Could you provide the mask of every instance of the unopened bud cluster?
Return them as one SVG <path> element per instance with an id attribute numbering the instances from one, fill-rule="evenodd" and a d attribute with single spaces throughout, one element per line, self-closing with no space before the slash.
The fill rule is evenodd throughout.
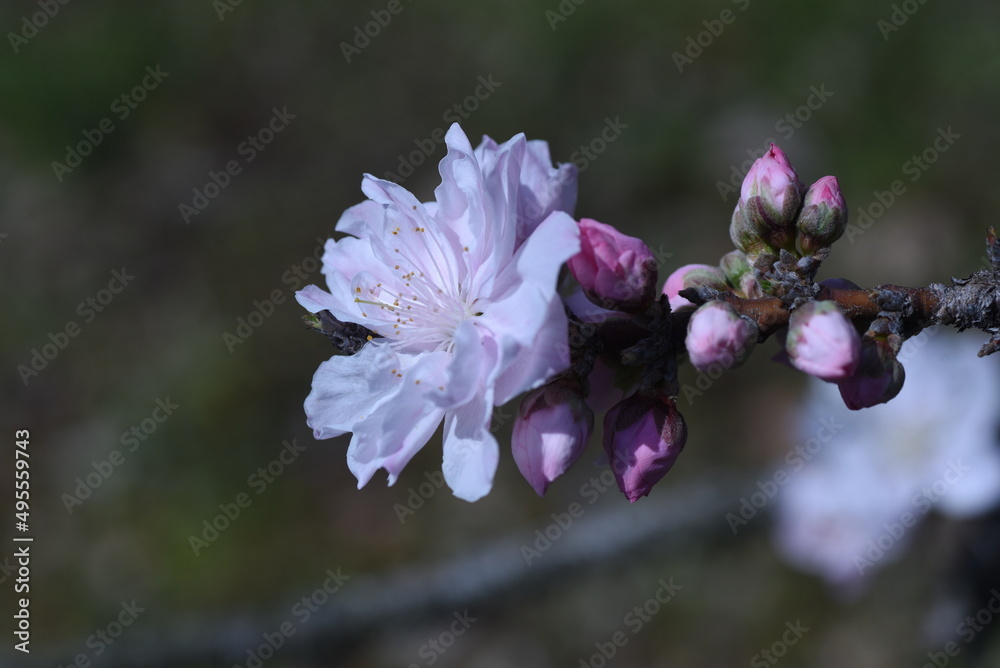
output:
<path id="1" fill-rule="evenodd" d="M 651 251 L 641 240 L 623 234 L 612 226 L 589 219 L 579 221 L 581 251 L 566 263 L 582 292 L 608 324 L 589 358 L 575 349 L 573 368 L 525 398 L 514 431 L 514 458 L 523 475 L 540 495 L 579 458 L 593 431 L 595 415 L 589 402 L 606 393 L 601 386 L 591 399 L 589 374 L 600 364 L 640 368 L 618 387 L 626 396 L 611 407 L 603 418 L 603 443 L 620 489 L 632 503 L 646 494 L 673 466 L 686 441 L 686 425 L 676 405 L 676 363 L 681 353 L 701 373 L 740 367 L 760 341 L 776 331 L 763 332 L 755 319 L 737 308 L 745 300 L 780 301 L 789 314 L 787 328 L 778 329 L 785 359 L 795 369 L 838 385 L 846 405 L 855 410 L 887 401 L 899 393 L 905 373 L 894 355 L 901 343 L 881 330 L 860 331 L 833 299 L 818 297 L 839 289 L 858 289 L 844 280 L 830 280 L 824 286 L 813 284 L 813 276 L 847 226 L 847 208 L 835 176 L 824 176 L 806 188 L 782 150 L 772 143 L 768 152 L 754 163 L 742 184 L 741 195 L 731 220 L 730 235 L 736 248 L 722 256 L 717 264 L 687 264 L 669 274 L 657 298 L 657 264 Z M 620 360 L 603 349 L 622 329 L 649 332 L 615 350 Z M 672 323 L 686 323 L 686 331 L 662 325 L 664 313 Z M 605 351 L 599 364 L 597 349 Z"/>
<path id="2" fill-rule="evenodd" d="M 735 247 L 747 254 L 750 264 L 764 271 L 778 259 L 780 249 L 800 257 L 814 255 L 831 246 L 846 230 L 848 212 L 836 178 L 832 176 L 822 177 L 807 189 L 801 181 L 782 150 L 772 143 L 767 153 L 753 164 L 742 185 L 740 198 L 731 220 L 730 235 Z"/>
<path id="3" fill-rule="evenodd" d="M 899 393 L 905 373 L 895 356 L 899 343 L 892 344 L 882 331 L 860 332 L 834 301 L 827 299 L 801 299 L 822 289 L 812 284 L 812 276 L 847 226 L 847 207 L 835 176 L 824 176 L 806 188 L 781 149 L 772 143 L 768 152 L 753 164 L 742 185 L 740 199 L 731 219 L 730 236 L 736 248 L 722 257 L 718 265 L 690 264 L 677 269 L 668 278 L 663 290 L 673 310 L 692 308 L 691 302 L 679 294 L 687 288 L 709 288 L 743 300 L 795 294 L 799 296 L 785 303 L 792 309 L 787 332 L 783 333 L 784 357 L 793 368 L 838 385 L 847 407 L 858 409 L 886 402 Z M 727 298 L 699 305 L 689 317 L 685 345 L 690 363 L 700 370 L 736 367 L 747 357 L 761 336 L 753 320 L 736 312 Z M 859 289 L 844 279 L 832 279 L 822 282 L 827 289 Z M 776 285 L 792 276 L 795 285 L 775 293 Z"/>

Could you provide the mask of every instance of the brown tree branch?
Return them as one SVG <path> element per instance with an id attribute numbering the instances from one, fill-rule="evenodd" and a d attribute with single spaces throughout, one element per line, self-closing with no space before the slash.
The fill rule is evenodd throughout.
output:
<path id="1" fill-rule="evenodd" d="M 935 284 L 917 288 L 892 285 L 884 285 L 869 289 L 843 289 L 819 285 L 814 299 L 834 301 L 859 328 L 867 329 L 876 318 L 889 313 L 899 319 L 904 337 L 912 336 L 929 326 L 938 324 L 957 327 L 960 331 L 974 327 L 992 335 L 980 352 L 981 357 L 1000 350 L 1000 239 L 991 227 L 987 236 L 989 266 L 975 272 L 967 279 L 952 279 L 952 285 Z M 725 301 L 739 314 L 756 322 L 764 339 L 787 325 L 793 307 L 780 297 L 744 298 L 733 293 L 709 287 L 695 287 L 682 290 L 681 295 L 697 305 L 714 300 Z"/>

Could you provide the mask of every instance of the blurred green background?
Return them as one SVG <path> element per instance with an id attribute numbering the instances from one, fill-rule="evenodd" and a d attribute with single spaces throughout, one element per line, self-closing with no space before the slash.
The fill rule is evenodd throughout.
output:
<path id="1" fill-rule="evenodd" d="M 350 608 L 328 623 L 344 632 L 292 636 L 264 666 L 555 666 L 602 665 L 597 646 L 622 630 L 629 636 L 608 666 L 744 666 L 798 617 L 812 630 L 783 660 L 789 665 L 913 666 L 924 657 L 921 624 L 948 555 L 921 548 L 881 572 L 865 596 L 847 603 L 775 557 L 762 519 L 756 529 L 731 538 L 720 511 L 685 527 L 691 540 L 668 534 L 573 570 L 524 581 L 519 547 L 578 501 L 600 451 L 596 442 L 575 468 L 539 500 L 504 455 L 492 494 L 472 506 L 437 490 L 411 515 L 398 511 L 440 465 L 440 438 L 434 438 L 391 489 L 380 476 L 360 492 L 344 461 L 346 439 L 314 442 L 301 409 L 313 372 L 331 348 L 302 325 L 293 289 L 323 279 L 308 260 L 345 208 L 362 200 L 361 174 L 395 172 L 458 103 L 469 137 L 546 139 L 556 161 L 566 161 L 617 118 L 626 128 L 581 174 L 576 216 L 596 218 L 645 239 L 663 258 L 661 279 L 680 264 L 715 261 L 730 248 L 728 223 L 742 174 L 772 139 L 781 144 L 805 182 L 837 174 L 854 219 L 898 178 L 907 189 L 863 234 L 837 244 L 822 276 L 847 276 L 861 284 L 924 284 L 975 270 L 1000 197 L 993 183 L 1000 138 L 1000 6 L 990 2 L 903 4 L 890 33 L 891 3 L 564 1 L 241 2 L 190 0 L 168 3 L 76 2 L 60 5 L 42 20 L 45 2 L 6 2 L 0 11 L 0 271 L 3 286 L 4 450 L 11 453 L 14 429 L 31 430 L 33 655 L 68 665 L 81 653 L 99 666 L 126 649 L 140 666 L 168 647 L 183 647 L 199 631 L 238 654 L 166 660 L 167 665 L 248 665 L 242 639 L 269 632 L 336 569 L 351 577 L 325 608 L 364 599 L 365 586 L 509 539 L 512 574 L 484 556 L 471 571 L 479 580 L 504 576 L 521 585 L 463 604 L 464 583 L 437 582 L 455 599 L 369 618 Z M 669 518 L 686 486 L 744 475 L 750 481 L 796 441 L 786 426 L 806 379 L 768 361 L 766 350 L 684 410 L 691 433 L 686 452 L 668 478 L 631 510 L 616 490 L 602 495 L 575 528 L 581 538 L 600 529 L 592 516 Z M 622 618 L 672 576 L 685 589 L 634 636 Z M 196 556 L 189 540 L 243 492 L 252 503 Z M 90 637 L 133 599 L 145 609 L 99 657 Z M 949 127 L 961 136 L 915 181 L 903 165 Z M 306 449 L 260 492 L 247 479 L 292 441 Z M 125 459 L 83 502 L 67 508 L 66 498 L 117 449 Z M 442 654 L 421 652 L 466 607 L 478 620 Z M 38 374 L 18 372 L 72 320 L 80 329 Z M 425 200 L 437 184 L 438 144 L 404 184 Z M 244 142 L 270 124 L 276 110 L 287 112 L 285 127 L 252 152 Z M 245 340 L 238 324 L 276 294 L 280 300 Z M 156 428 L 129 453 L 121 435 L 144 422 Z M 497 413 L 502 452 L 507 453 L 514 403 Z M 218 192 L 205 186 L 232 161 L 241 168 Z M 104 289 L 122 268 L 134 277 L 117 295 Z M 163 423 L 148 420 L 167 398 L 178 406 Z M 482 77 L 495 82 L 495 91 L 470 104 Z M 13 475 L 0 478 L 0 498 L 13 498 Z M 748 490 L 723 486 L 727 507 Z M 934 543 L 933 523 L 916 538 L 920 546 Z M 559 541 L 538 563 L 561 558 Z M 211 197 L 195 215 L 196 189 Z"/>

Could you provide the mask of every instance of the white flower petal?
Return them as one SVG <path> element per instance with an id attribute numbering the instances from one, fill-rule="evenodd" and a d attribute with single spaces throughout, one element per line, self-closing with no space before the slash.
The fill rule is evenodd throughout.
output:
<path id="1" fill-rule="evenodd" d="M 397 184 L 367 175 L 362 188 L 374 200 L 387 205 L 383 229 L 377 234 L 373 229 L 369 238 L 374 255 L 382 265 L 393 268 L 396 277 L 412 273 L 440 289 L 455 290 L 466 278 L 469 269 L 461 259 L 463 252 L 458 235 L 452 225 L 430 216 L 422 203 L 418 202 L 414 196 Z"/>
<path id="2" fill-rule="evenodd" d="M 445 416 L 444 453 L 442 471 L 447 483 L 457 497 L 470 502 L 478 500 L 487 494 L 491 489 L 499 458 L 499 448 L 496 440 L 489 430 L 492 408 L 492 391 L 488 390 L 465 405 L 448 411 Z"/>
<path id="3" fill-rule="evenodd" d="M 311 313 L 317 313 L 324 310 L 330 311 L 332 315 L 342 322 L 354 321 L 354 316 L 340 308 L 344 305 L 331 294 L 314 285 L 308 285 L 295 293 L 296 301 Z"/>
<path id="4" fill-rule="evenodd" d="M 439 394 L 435 395 L 435 403 L 443 408 L 451 408 L 468 403 L 484 384 L 489 371 L 496 363 L 495 345 L 490 345 L 483 339 L 481 328 L 476 326 L 472 321 L 466 320 L 456 329 L 454 338 L 455 346 L 447 372 L 447 380 Z"/>
<path id="5" fill-rule="evenodd" d="M 348 234 L 361 238 L 368 236 L 368 230 L 376 230 L 380 232 L 384 228 L 385 207 L 381 204 L 372 200 L 367 200 L 359 204 L 349 208 L 342 214 L 335 227 L 336 231 Z"/>
<path id="6" fill-rule="evenodd" d="M 400 358 L 385 342 L 373 341 L 363 347 L 357 354 L 350 356 L 336 356 L 321 364 L 313 378 L 312 389 L 305 402 L 308 425 L 313 428 L 316 439 L 330 438 L 353 430 L 357 423 L 373 414 L 379 406 L 389 401 L 398 390 L 402 380 L 389 370 L 402 366 Z"/>
<path id="7" fill-rule="evenodd" d="M 478 255 L 471 258 L 480 268 L 473 280 L 473 289 L 482 293 L 490 292 L 498 271 L 513 255 L 517 238 L 517 201 L 520 184 L 519 175 L 525 150 L 525 139 L 523 134 L 519 134 L 499 147 L 494 168 L 484 179 L 483 184 L 487 196 L 485 200 L 486 222 L 477 244 L 481 251 Z"/>
<path id="8" fill-rule="evenodd" d="M 520 239 L 527 238 L 544 219 L 554 211 L 564 211 L 572 216 L 577 198 L 577 182 L 578 168 L 569 162 L 553 168 L 547 141 L 534 140 L 527 143 L 527 150 L 521 174 L 522 187 L 518 199 L 518 235 Z"/>
<path id="9" fill-rule="evenodd" d="M 384 468 L 388 473 L 388 484 L 392 485 L 406 464 L 427 442 L 439 425 L 445 411 L 434 406 L 431 400 L 432 389 L 444 382 L 449 356 L 444 352 L 405 357 L 403 361 L 413 363 L 402 372 L 399 389 L 390 402 L 383 402 L 370 417 L 355 424 L 353 437 L 348 452 L 348 466 L 359 479 L 359 488 L 368 482 L 378 468 Z"/>
<path id="10" fill-rule="evenodd" d="M 488 309 L 483 318 L 484 324 L 499 337 L 507 338 L 523 345 L 531 345 L 547 320 L 551 301 L 558 298 L 555 289 L 558 273 L 563 263 L 579 251 L 579 233 L 577 223 L 565 213 L 555 213 L 543 222 L 516 253 L 514 261 L 503 271 L 496 284 L 496 289 L 507 289 Z"/>
<path id="11" fill-rule="evenodd" d="M 439 221 L 446 221 L 455 231 L 462 246 L 472 249 L 483 243 L 487 215 L 482 170 L 467 138 L 458 125 L 452 124 L 445 136 L 447 152 L 439 167 L 442 181 L 435 191 L 435 200 L 438 205 L 436 216 Z"/>
<path id="12" fill-rule="evenodd" d="M 563 212 L 555 212 L 539 225 L 535 231 L 517 251 L 512 263 L 508 265 L 498 279 L 494 294 L 498 296 L 505 290 L 513 290 L 520 282 L 533 283 L 548 292 L 554 293 L 558 274 L 563 264 L 580 251 L 579 227 L 575 220 Z"/>
<path id="13" fill-rule="evenodd" d="M 558 298 L 550 301 L 546 317 L 533 342 L 528 345 L 517 345 L 509 347 L 510 359 L 504 359 L 502 363 L 503 370 L 498 379 L 495 388 L 497 405 L 501 405 L 512 399 L 521 393 L 540 386 L 550 378 L 566 369 L 570 363 L 567 333 L 567 320 L 562 302 Z"/>

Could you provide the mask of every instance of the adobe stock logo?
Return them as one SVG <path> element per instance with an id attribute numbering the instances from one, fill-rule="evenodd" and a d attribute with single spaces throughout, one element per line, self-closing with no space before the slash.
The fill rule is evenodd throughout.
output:
<path id="1" fill-rule="evenodd" d="M 735 22 L 738 15 L 732 9 L 726 8 L 720 12 L 718 18 L 702 20 L 702 25 L 706 28 L 695 35 L 689 35 L 686 42 L 684 52 L 676 51 L 672 54 L 673 61 L 678 70 L 682 74 L 685 68 L 690 65 L 714 44 L 715 40 L 721 36 L 727 26 Z M 737 6 L 740 11 L 745 11 L 751 5 L 751 0 L 730 0 Z"/>
<path id="2" fill-rule="evenodd" d="M 354 27 L 352 43 L 342 42 L 338 45 L 348 64 L 352 63 L 352 58 L 358 55 L 389 26 L 394 17 L 402 13 L 405 7 L 400 0 L 389 0 L 384 9 L 369 11 L 372 19 L 363 25 L 358 25 Z"/>
<path id="3" fill-rule="evenodd" d="M 22 17 L 21 28 L 18 33 L 8 32 L 7 37 L 15 54 L 18 54 L 21 47 L 38 34 L 38 31 L 48 25 L 49 20 L 55 17 L 59 12 L 62 5 L 68 4 L 71 0 L 39 0 L 37 4 L 41 11 L 37 11 L 30 16 L 26 15 Z"/>
<path id="4" fill-rule="evenodd" d="M 770 647 L 762 650 L 751 659 L 750 665 L 755 668 L 764 668 L 777 664 L 788 652 L 789 648 L 797 644 L 810 629 L 802 624 L 801 620 L 797 619 L 794 623 L 790 621 L 786 622 L 784 631 L 779 639 L 772 643 Z"/>
<path id="5" fill-rule="evenodd" d="M 227 13 L 233 12 L 242 4 L 243 0 L 213 0 L 212 5 L 220 22 L 224 21 Z"/>
<path id="6" fill-rule="evenodd" d="M 640 604 L 635 606 L 623 617 L 622 624 L 632 632 L 632 637 L 623 630 L 617 630 L 606 640 L 594 643 L 595 652 L 588 657 L 579 660 L 578 668 L 606 668 L 617 654 L 619 649 L 625 646 L 633 636 L 638 635 L 653 618 L 683 589 L 683 585 L 675 584 L 672 576 L 666 580 L 662 578 L 656 583 L 660 586 L 655 593 Z"/>
<path id="7" fill-rule="evenodd" d="M 56 359 L 69 345 L 72 339 L 82 333 L 82 328 L 76 320 L 70 319 L 56 331 L 48 333 L 49 342 L 31 350 L 29 359 L 24 363 L 17 365 L 16 370 L 25 386 L 49 366 L 50 362 Z M 76 312 L 83 320 L 83 324 L 90 324 L 135 278 L 127 272 L 126 267 L 111 272 L 111 277 L 106 286 L 77 304 Z"/>
<path id="8" fill-rule="evenodd" d="M 199 216 L 232 182 L 235 177 L 243 172 L 245 166 L 251 164 L 289 125 L 291 120 L 297 119 L 297 115 L 289 112 L 286 105 L 279 110 L 276 106 L 272 108 L 272 115 L 265 125 L 254 133 L 245 137 L 235 149 L 236 154 L 243 158 L 242 162 L 235 158 L 228 160 L 220 171 L 210 170 L 202 187 L 193 187 L 191 203 L 183 202 L 178 203 L 178 210 L 185 224 L 189 224 L 193 218 Z"/>
<path id="9" fill-rule="evenodd" d="M 193 533 L 188 536 L 188 543 L 196 557 L 209 547 L 229 528 L 238 520 L 244 510 L 252 505 L 254 498 L 246 491 L 237 494 L 231 502 L 224 502 L 217 505 L 220 512 L 209 518 L 203 519 L 199 527 L 201 531 L 197 535 Z M 298 446 L 297 439 L 292 438 L 290 442 L 286 440 L 282 442 L 282 447 L 277 456 L 265 465 L 260 467 L 248 476 L 245 484 L 259 496 L 300 457 L 306 446 Z"/>
<path id="10" fill-rule="evenodd" d="M 181 406 L 172 402 L 169 396 L 164 399 L 156 398 L 151 414 L 121 434 L 120 441 L 123 448 L 112 450 L 105 459 L 93 460 L 90 467 L 93 470 L 75 478 L 76 486 L 71 493 L 65 493 L 60 497 L 69 514 L 73 513 L 75 507 L 80 506 L 113 475 L 116 469 L 125 463 L 129 454 L 136 452 L 141 444 L 156 432 L 160 424 L 164 423 Z"/>
<path id="11" fill-rule="evenodd" d="M 908 190 L 907 184 L 901 179 L 894 179 L 886 190 L 873 190 L 873 200 L 866 206 L 858 206 L 856 214 L 845 230 L 844 238 L 852 244 L 878 221 Z M 903 176 L 909 176 L 909 183 L 915 183 L 963 136 L 953 131 L 951 124 L 947 128 L 938 127 L 936 136 L 919 154 L 915 153 L 901 165 L 900 170 Z"/>
<path id="12" fill-rule="evenodd" d="M 121 123 L 126 120 L 171 73 L 162 71 L 161 66 L 158 64 L 154 66 L 147 66 L 141 79 L 131 88 L 114 99 L 108 106 L 112 116 L 106 116 L 96 123 L 96 127 L 84 129 L 81 133 L 82 138 L 73 145 L 68 144 L 64 146 L 65 152 L 62 162 L 56 160 L 51 163 L 52 170 L 58 182 L 62 183 L 66 175 L 70 174 L 83 163 L 84 158 L 92 154 L 95 150 L 117 127 L 114 118 Z"/>
<path id="13" fill-rule="evenodd" d="M 544 14 L 552 31 L 554 31 L 558 28 L 560 23 L 564 22 L 576 11 L 577 7 L 583 5 L 586 0 L 561 0 L 556 10 L 548 9 Z"/>
<path id="14" fill-rule="evenodd" d="M 758 512 L 767 505 L 792 478 L 794 474 L 803 469 L 824 446 L 832 441 L 844 426 L 836 421 L 834 416 L 819 419 L 819 426 L 813 437 L 789 450 L 783 460 L 785 464 L 764 479 L 756 481 L 758 490 L 739 499 L 740 504 L 736 512 L 730 512 L 725 515 L 725 520 L 735 536 L 739 529 L 746 525 L 757 516 Z"/>
<path id="15" fill-rule="evenodd" d="M 494 74 L 479 75 L 477 79 L 478 84 L 472 93 L 445 110 L 441 116 L 445 125 L 432 130 L 426 138 L 412 140 L 416 148 L 405 154 L 399 154 L 396 174 L 390 171 L 384 173 L 383 178 L 402 184 L 434 153 L 439 145 L 444 144 L 448 126 L 468 119 L 504 82 L 494 80 Z"/>
<path id="16" fill-rule="evenodd" d="M 276 625 L 273 631 L 266 631 L 260 634 L 261 642 L 253 641 L 257 644 L 246 649 L 245 668 L 260 668 L 282 648 L 286 642 L 294 636 L 302 626 L 308 623 L 312 617 L 316 613 L 350 580 L 351 576 L 342 574 L 339 566 L 335 571 L 330 567 L 323 574 L 327 576 L 322 584 L 292 606 L 289 613 L 294 619 L 288 618 Z M 233 668 L 243 668 L 244 664 L 234 664 Z"/>
<path id="17" fill-rule="evenodd" d="M 901 513 L 894 521 L 882 524 L 883 532 L 867 540 L 865 553 L 854 555 L 853 561 L 859 575 L 865 575 L 865 571 L 874 567 L 876 563 L 888 556 L 893 557 L 898 554 L 897 547 L 903 543 L 908 530 L 916 526 L 924 516 L 928 514 L 949 491 L 957 485 L 971 468 L 958 459 L 948 461 L 948 467 L 939 479 L 921 488 L 911 499 L 911 509 Z"/>
<path id="18" fill-rule="evenodd" d="M 113 643 L 123 634 L 125 630 L 133 624 L 146 609 L 138 605 L 135 598 L 128 602 L 123 600 L 120 605 L 121 609 L 113 619 L 106 625 L 98 629 L 87 638 L 86 643 L 87 651 L 76 654 L 73 662 L 65 664 L 59 664 L 57 668 L 80 668 L 91 665 L 92 659 L 87 656 L 92 654 L 94 659 L 104 654 Z"/>
<path id="19" fill-rule="evenodd" d="M 899 31 L 927 0 L 905 0 L 900 4 L 891 4 L 892 11 L 887 19 L 880 19 L 875 23 L 884 41 L 888 41 L 893 32 Z"/>
<path id="20" fill-rule="evenodd" d="M 467 608 L 461 613 L 457 611 L 452 613 L 453 620 L 446 629 L 434 637 L 429 638 L 418 650 L 418 654 L 427 666 L 433 665 L 446 651 L 454 645 L 458 638 L 464 635 L 478 618 L 471 616 Z M 409 664 L 408 668 L 420 668 L 421 664 L 414 662 Z"/>
<path id="21" fill-rule="evenodd" d="M 405 524 L 406 519 L 411 515 L 415 515 L 417 510 L 421 509 L 426 501 L 432 497 L 445 483 L 443 472 L 436 471 L 432 472 L 425 472 L 426 481 L 421 483 L 416 487 L 411 486 L 408 490 L 407 502 L 405 506 L 397 501 L 393 507 L 401 524 Z"/>

